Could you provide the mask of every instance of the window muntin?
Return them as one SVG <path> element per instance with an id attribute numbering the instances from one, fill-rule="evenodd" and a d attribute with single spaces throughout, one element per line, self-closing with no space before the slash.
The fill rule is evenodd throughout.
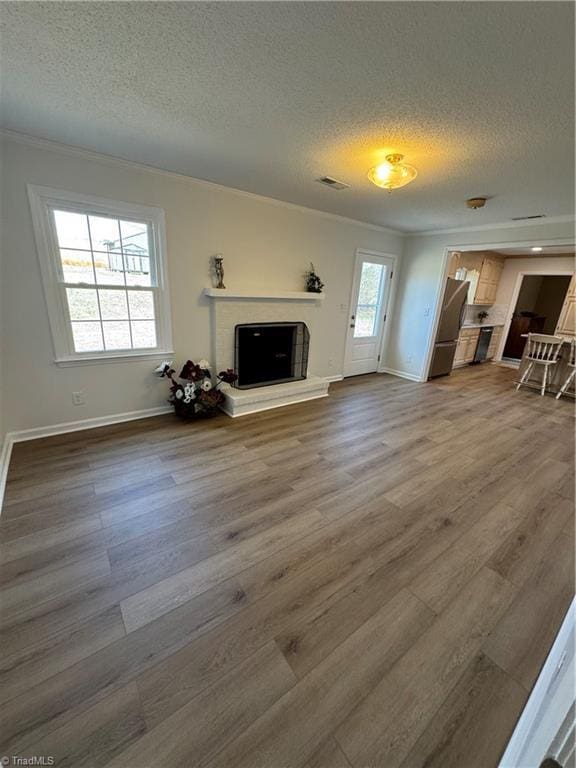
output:
<path id="1" fill-rule="evenodd" d="M 159 209 L 95 198 L 29 185 L 28 189 L 41 268 L 57 362 L 64 365 L 110 358 L 129 358 L 172 353 L 169 303 L 166 276 L 163 212 Z"/>
<path id="2" fill-rule="evenodd" d="M 52 211 L 58 245 L 62 278 L 75 353 L 152 349 L 157 347 L 154 299 L 153 291 L 148 289 L 155 286 L 155 277 L 151 271 L 150 223 L 55 208 Z"/>

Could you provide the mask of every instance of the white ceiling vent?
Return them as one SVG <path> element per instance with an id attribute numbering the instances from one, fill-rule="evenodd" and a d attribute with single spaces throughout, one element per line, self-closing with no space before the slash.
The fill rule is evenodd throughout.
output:
<path id="1" fill-rule="evenodd" d="M 338 190 L 348 189 L 350 185 L 329 176 L 324 176 L 316 179 L 317 182 L 333 189 Z"/>
<path id="2" fill-rule="evenodd" d="M 511 221 L 518 221 L 531 220 L 536 219 L 545 218 L 545 214 L 535 214 L 537 215 L 532 215 L 516 217 L 512 217 Z"/>

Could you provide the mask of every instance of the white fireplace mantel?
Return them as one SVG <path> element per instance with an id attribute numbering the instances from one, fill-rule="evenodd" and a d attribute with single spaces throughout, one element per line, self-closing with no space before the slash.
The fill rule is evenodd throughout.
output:
<path id="1" fill-rule="evenodd" d="M 272 300 L 288 301 L 292 300 L 307 301 L 322 301 L 325 297 L 325 293 L 317 293 L 301 291 L 281 291 L 259 290 L 250 289 L 246 290 L 221 289 L 213 288 L 204 288 L 204 295 L 212 299 L 249 299 Z"/>

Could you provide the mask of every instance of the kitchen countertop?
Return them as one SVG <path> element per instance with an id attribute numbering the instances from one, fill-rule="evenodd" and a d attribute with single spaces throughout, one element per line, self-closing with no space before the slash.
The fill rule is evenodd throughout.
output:
<path id="1" fill-rule="evenodd" d="M 488 322 L 483 323 L 463 324 L 460 329 L 484 328 L 482 327 L 503 327 L 505 323 L 499 322 L 494 323 Z"/>

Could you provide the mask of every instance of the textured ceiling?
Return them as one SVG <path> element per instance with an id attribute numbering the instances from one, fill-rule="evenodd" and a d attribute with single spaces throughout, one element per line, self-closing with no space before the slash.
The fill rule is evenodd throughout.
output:
<path id="1" fill-rule="evenodd" d="M 486 224 L 532 214 L 561 215 L 573 213 L 573 13 L 573 3 L 555 2 L 226 2 L 112 2 L 0 2 L 3 127 L 87 148 L 283 200 L 407 231 Z M 365 172 L 390 150 L 401 152 L 420 170 L 416 182 L 391 194 L 370 185 Z M 352 185 L 339 193 L 313 181 L 326 173 Z M 480 195 L 491 197 L 484 210 L 466 210 L 464 199 Z"/>

